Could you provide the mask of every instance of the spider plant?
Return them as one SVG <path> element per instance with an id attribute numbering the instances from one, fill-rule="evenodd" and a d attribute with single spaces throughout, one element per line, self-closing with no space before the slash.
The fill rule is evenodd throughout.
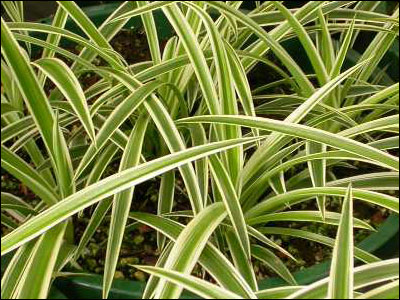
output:
<path id="1" fill-rule="evenodd" d="M 2 278 L 1 298 L 46 298 L 53 282 L 65 269 L 72 270 L 101 223 L 109 221 L 102 297 L 107 298 L 113 283 L 123 238 L 128 228 L 140 222 L 158 231 L 157 242 L 160 255 L 156 266 L 131 266 L 151 274 L 142 298 L 179 298 L 184 288 L 206 298 L 390 298 L 398 296 L 398 259 L 385 260 L 354 246 L 353 229 L 374 230 L 367 222 L 353 217 L 353 199 L 384 208 L 394 214 L 399 213 L 398 186 L 399 173 L 398 144 L 398 83 L 387 75 L 381 61 L 393 44 L 398 42 L 398 9 L 381 13 L 382 1 L 310 1 L 300 8 L 288 9 L 284 1 L 258 1 L 254 11 L 240 11 L 243 1 L 126 1 L 98 27 L 74 1 L 60 1 L 51 25 L 24 21 L 23 1 L 2 1 L 9 21 L 1 20 L 1 166 L 35 194 L 40 201 L 36 205 L 9 193 L 1 193 L 1 221 L 10 231 L 1 239 L 1 255 L 14 254 Z M 272 236 L 286 236 L 314 241 L 334 248 L 330 276 L 307 286 L 300 286 L 281 258 L 295 259 L 291 253 L 273 240 Z M 109 43 L 131 18 L 141 18 L 152 61 L 130 65 Z M 135 186 L 153 178 L 160 180 L 157 212 L 153 214 L 130 210 Z M 256 259 L 287 282 L 287 286 L 260 291 L 253 265 Z M 320 223 L 338 227 L 336 239 L 309 231 L 286 227 L 292 222 Z M 154 14 L 157 10 L 164 15 L 173 28 L 173 34 L 162 51 Z M 74 220 L 89 207 L 93 208 L 90 221 L 80 240 L 74 237 Z M 174 208 L 178 177 L 182 178 L 188 209 L 180 212 Z M 348 60 L 358 42 L 368 32 L 372 39 L 350 66 Z M 298 40 L 304 53 L 300 62 L 283 45 L 288 40 Z M 264 83 L 255 87 L 249 75 L 261 64 L 267 69 Z M 95 74 L 100 79 L 86 89 L 80 81 L 86 74 Z M 329 211 L 327 203 L 336 199 L 344 200 L 340 211 Z M 62 46 L 65 40 L 78 44 L 81 50 L 77 55 Z M 73 21 L 83 34 L 66 30 L 67 19 Z M 116 160 L 120 166 L 111 176 L 104 172 Z M 197 264 L 207 276 L 202 278 L 192 275 Z M 144 143 L 159 145 L 152 154 L 145 151 Z M 315 210 L 303 210 L 299 204 L 314 202 Z M 361 175 L 342 175 L 359 165 Z M 33 55 L 35 48 L 42 48 L 40 57 Z M 305 71 L 304 61 L 310 62 L 311 70 Z"/>

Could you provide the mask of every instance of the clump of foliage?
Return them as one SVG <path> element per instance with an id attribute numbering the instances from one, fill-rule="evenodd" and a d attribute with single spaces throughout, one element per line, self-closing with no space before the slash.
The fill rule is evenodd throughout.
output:
<path id="1" fill-rule="evenodd" d="M 383 260 L 354 246 L 353 229 L 373 229 L 367 222 L 353 217 L 353 199 L 382 207 L 398 215 L 400 200 L 392 193 L 398 190 L 399 160 L 397 156 L 399 121 L 398 112 L 399 84 L 388 76 L 380 63 L 393 44 L 398 42 L 398 7 L 389 12 L 378 12 L 382 1 L 311 1 L 297 9 L 288 9 L 283 1 L 265 1 L 249 12 L 240 10 L 243 1 L 125 1 L 97 28 L 74 1 L 58 1 L 58 8 L 51 25 L 23 22 L 23 1 L 2 1 L 11 22 L 1 21 L 1 127 L 1 166 L 35 195 L 36 203 L 9 193 L 1 193 L 2 224 L 10 230 L 1 240 L 1 256 L 16 250 L 2 278 L 1 298 L 46 298 L 53 280 L 65 270 L 72 271 L 98 228 L 107 221 L 109 226 L 104 264 L 103 297 L 108 296 L 120 258 L 121 245 L 127 230 L 139 223 L 155 229 L 160 256 L 155 266 L 131 266 L 151 275 L 142 298 L 178 298 L 184 288 L 206 298 L 361 298 L 398 297 L 398 259 Z M 330 276 L 307 286 L 300 286 L 281 258 L 294 259 L 291 253 L 272 240 L 270 236 L 289 236 L 324 244 L 333 247 Z M 110 41 L 131 18 L 141 18 L 151 54 L 151 60 L 131 65 L 110 45 Z M 160 178 L 156 213 L 131 210 L 135 186 L 154 178 Z M 253 264 L 256 259 L 285 280 L 288 286 L 259 291 Z M 315 222 L 337 227 L 336 240 L 320 234 L 278 225 L 291 222 Z M 175 32 L 161 50 L 154 14 L 162 12 Z M 74 218 L 80 217 L 86 208 L 91 208 L 91 217 L 80 239 L 74 240 Z M 262 85 L 249 83 L 251 71 L 260 64 L 264 66 L 265 81 Z M 298 52 L 305 51 L 300 61 L 283 46 L 287 40 L 299 40 Z M 176 210 L 176 187 L 187 196 L 187 210 Z M 354 47 L 368 35 L 371 40 L 354 60 Z M 65 29 L 68 17 L 82 30 L 80 35 Z M 79 54 L 68 50 L 61 45 L 67 40 L 80 46 Z M 342 200 L 340 211 L 329 211 L 327 202 Z M 87 74 L 95 74 L 97 79 L 88 87 L 81 84 Z M 316 202 L 315 210 L 301 210 L 297 203 Z M 110 175 L 107 167 L 116 162 L 119 168 Z M 32 54 L 38 46 L 43 49 L 40 59 Z M 192 276 L 195 267 L 206 277 Z M 310 72 L 303 67 L 306 60 L 311 65 Z M 355 259 L 363 264 L 354 266 Z M 358 166 L 360 172 L 350 172 Z"/>

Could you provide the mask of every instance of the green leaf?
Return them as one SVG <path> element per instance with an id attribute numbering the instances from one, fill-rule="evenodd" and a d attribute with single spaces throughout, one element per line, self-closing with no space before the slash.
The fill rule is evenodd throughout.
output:
<path id="1" fill-rule="evenodd" d="M 326 212 L 325 217 L 326 218 L 322 218 L 320 214 L 316 211 L 304 211 L 306 210 L 299 211 L 294 211 L 292 210 L 285 212 L 269 213 L 259 217 L 249 219 L 245 222 L 249 225 L 256 225 L 271 222 L 283 221 L 298 222 L 317 222 L 327 224 L 335 225 L 339 225 L 341 214 L 333 212 Z M 359 228 L 371 230 L 375 230 L 368 223 L 363 221 L 359 219 L 354 219 L 354 228 Z"/>
<path id="2" fill-rule="evenodd" d="M 354 282 L 353 273 L 354 266 L 353 255 L 354 251 L 353 232 L 353 210 L 352 187 L 349 185 L 342 207 L 342 214 L 337 234 L 332 256 L 333 257 L 331 266 L 329 287 L 328 288 L 328 297 L 332 299 L 352 299 L 353 297 Z"/>
<path id="3" fill-rule="evenodd" d="M 197 262 L 203 250 L 207 243 L 210 236 L 227 215 L 224 205 L 221 203 L 216 203 L 209 206 L 199 213 L 185 228 L 180 234 L 175 243 L 165 264 L 164 268 L 173 271 L 181 272 L 187 276 L 191 273 Z M 166 283 L 164 280 L 161 280 L 155 296 L 157 298 L 165 299 L 172 298 L 178 298 L 182 290 L 183 289 L 175 285 Z"/>
<path id="4" fill-rule="evenodd" d="M 25 216 L 31 214 L 35 215 L 37 213 L 29 204 L 25 202 L 21 199 L 9 193 L 1 192 L 1 209 L 4 210 L 14 210 L 19 212 L 25 215 Z"/>
<path id="5" fill-rule="evenodd" d="M 27 59 L 23 54 L 21 49 L 4 20 L 2 18 L 1 23 L 1 37 L 2 53 L 14 75 L 25 102 L 34 120 L 43 139 L 45 145 L 51 157 L 54 158 L 55 148 L 54 150 L 53 138 L 54 116 L 45 94 L 39 83 L 37 78 Z M 64 169 L 59 172 L 68 172 L 68 170 Z"/>
<path id="6" fill-rule="evenodd" d="M 288 283 L 292 285 L 297 285 L 297 283 L 293 276 L 287 268 L 286 266 L 274 253 L 267 249 L 261 246 L 256 245 L 252 245 L 251 249 L 252 253 L 252 257 L 253 256 L 264 263 L 269 267 Z"/>
<path id="7" fill-rule="evenodd" d="M 2 299 L 12 299 L 13 295 L 17 294 L 17 288 L 22 276 L 24 275 L 24 270 L 34 248 L 35 242 L 36 241 L 32 241 L 27 243 L 19 248 L 13 256 L 7 268 L 2 276 L 1 283 L 1 295 Z"/>
<path id="8" fill-rule="evenodd" d="M 170 213 L 173 209 L 175 190 L 175 171 L 170 172 L 166 173 L 162 176 L 160 185 L 160 189 L 158 201 L 158 207 L 157 211 L 158 215 L 162 215 L 166 213 Z M 159 251 L 163 249 L 165 244 L 165 237 L 158 233 L 157 242 Z"/>
<path id="9" fill-rule="evenodd" d="M 283 299 L 292 294 L 304 288 L 304 286 L 287 286 L 283 287 L 271 288 L 259 291 L 256 294 L 259 299 Z"/>
<path id="10" fill-rule="evenodd" d="M 325 187 L 323 188 L 306 188 L 294 190 L 284 194 L 268 198 L 248 210 L 245 214 L 246 219 L 282 209 L 289 205 L 291 206 L 298 203 L 308 200 L 318 195 L 335 196 L 344 197 L 346 193 L 346 188 L 340 187 Z M 399 202 L 398 198 L 376 192 L 359 189 L 353 189 L 353 198 L 371 203 L 388 208 L 398 213 L 399 209 Z"/>
<path id="11" fill-rule="evenodd" d="M 149 13 L 145 13 L 141 14 L 141 16 L 144 26 L 147 37 L 148 42 L 152 59 L 155 65 L 160 63 L 161 61 L 161 54 L 159 44 L 159 39 L 158 39 L 156 26 L 153 15 L 150 11 Z M 139 9 L 148 5 L 150 3 L 147 1 L 136 1 L 138 8 L 136 9 Z"/>
<path id="12" fill-rule="evenodd" d="M 297 83 L 307 95 L 311 94 L 314 90 L 312 85 L 298 65 L 288 54 L 284 48 L 264 30 L 255 22 L 245 14 L 238 10 L 225 4 L 225 3 L 217 1 L 209 1 L 208 4 L 218 10 L 219 10 L 225 14 L 230 16 L 247 26 L 252 32 L 258 36 L 260 41 L 266 44 L 282 62 L 293 76 Z"/>
<path id="13" fill-rule="evenodd" d="M 280 246 L 275 242 L 268 238 L 263 234 L 256 229 L 250 226 L 246 226 L 248 227 L 248 231 L 250 235 L 262 243 L 272 248 L 277 250 L 288 257 L 295 261 L 297 261 L 291 254 L 282 247 Z"/>
<path id="14" fill-rule="evenodd" d="M 321 57 L 316 48 L 313 42 L 302 25 L 292 14 L 287 8 L 277 1 L 271 2 L 276 6 L 279 11 L 283 14 L 285 18 L 289 23 L 298 37 L 303 46 L 312 65 L 316 74 L 320 84 L 323 85 L 328 81 L 328 74 Z"/>
<path id="15" fill-rule="evenodd" d="M 310 176 L 314 187 L 324 187 L 326 184 L 326 160 L 308 160 L 308 167 L 310 172 Z M 322 153 L 326 152 L 326 145 L 310 142 L 306 143 L 306 151 L 307 155 L 311 155 L 315 153 Z M 321 213 L 322 218 L 325 218 L 326 212 L 325 203 L 327 199 L 323 196 L 318 196 L 317 199 L 318 206 Z"/>
<path id="16" fill-rule="evenodd" d="M 33 249 L 30 257 L 26 264 L 26 268 L 18 286 L 18 292 L 16 298 L 27 299 L 40 299 L 47 298 L 47 296 L 54 268 L 56 264 L 57 256 L 62 243 L 62 239 L 66 228 L 66 222 L 53 228 L 41 236 L 36 243 Z M 39 277 L 41 280 L 32 285 L 32 282 Z"/>
<path id="17" fill-rule="evenodd" d="M 251 260 L 246 256 L 238 239 L 236 234 L 232 230 L 228 230 L 225 234 L 227 242 L 232 258 L 234 262 L 235 266 L 246 280 L 250 287 L 255 291 L 258 289 L 257 281 Z"/>
<path id="18" fill-rule="evenodd" d="M 2 102 L 1 105 L 1 115 L 3 116 L 9 113 L 14 112 L 19 112 L 19 110 L 10 104 Z"/>
<path id="19" fill-rule="evenodd" d="M 154 275 L 151 275 L 147 281 L 145 289 L 143 292 L 142 298 L 145 299 L 150 299 L 154 297 L 155 290 L 157 286 L 160 278 Z M 173 245 L 173 242 L 169 242 L 165 247 L 162 252 L 155 266 L 155 267 L 162 268 L 164 265 L 169 255 Z"/>
<path id="20" fill-rule="evenodd" d="M 211 165 L 211 170 L 213 174 L 214 181 L 220 193 L 223 202 L 229 215 L 229 217 L 241 246 L 247 259 L 250 260 L 250 244 L 249 237 L 247 231 L 246 224 L 239 200 L 234 187 L 231 181 L 227 172 L 220 161 L 216 156 L 210 156 L 209 158 Z"/>
<path id="21" fill-rule="evenodd" d="M 144 105 L 147 110 L 168 147 L 171 152 L 181 151 L 186 148 L 183 140 L 166 108 L 164 106 L 155 95 L 152 95 L 150 101 L 145 101 Z M 192 207 L 196 213 L 202 210 L 203 204 L 200 188 L 197 181 L 195 172 L 191 164 L 180 166 L 180 171 L 186 186 Z M 126 73 L 120 72 L 116 70 L 110 70 L 110 73 L 125 85 L 133 92 L 143 86 L 135 78 Z"/>
<path id="22" fill-rule="evenodd" d="M 93 142 L 95 142 L 95 131 L 94 127 L 84 93 L 77 78 L 64 62 L 55 58 L 45 58 L 35 61 L 34 65 L 38 67 L 45 74 L 51 79 L 65 96 L 70 103 L 79 119 L 82 123 Z"/>
<path id="23" fill-rule="evenodd" d="M 235 92 L 234 91 L 233 78 L 231 74 L 231 69 L 228 63 L 229 62 L 227 52 L 225 49 L 225 45 L 211 17 L 203 10 L 199 6 L 191 4 L 190 2 L 186 2 L 200 17 L 207 31 L 210 40 L 211 48 L 213 52 L 218 84 L 218 93 L 223 114 L 238 114 L 238 109 Z M 228 150 L 227 155 L 227 160 L 225 166 L 234 184 L 237 182 L 239 174 L 243 164 L 242 157 L 243 156 L 239 148 Z M 236 126 L 226 126 L 224 131 L 225 133 L 225 137 L 229 139 L 238 138 L 242 135 Z"/>
<path id="24" fill-rule="evenodd" d="M 75 172 L 75 178 L 78 178 L 88 166 L 90 162 L 94 159 L 96 154 L 109 142 L 109 138 L 130 115 L 145 101 L 148 96 L 158 88 L 166 84 L 157 81 L 153 81 L 146 84 L 132 93 L 119 105 L 113 111 L 99 131 L 96 137 L 96 143 L 90 145 L 88 149 Z"/>
<path id="25" fill-rule="evenodd" d="M 169 5 L 175 2 L 176 1 L 153 1 L 145 5 L 139 7 L 123 14 L 117 17 L 113 20 L 113 22 L 124 19 L 128 19 L 133 17 L 136 16 L 151 12 L 154 10 L 161 8 L 164 6 Z"/>
<path id="26" fill-rule="evenodd" d="M 264 227 L 259 229 L 259 231 L 265 234 L 278 235 L 284 235 L 291 236 L 296 238 L 300 238 L 320 243 L 326 245 L 333 248 L 335 244 L 335 240 L 331 238 L 322 235 L 307 231 L 297 229 L 274 227 Z M 381 260 L 379 258 L 359 248 L 354 248 L 354 256 L 358 259 L 366 263 L 373 263 Z"/>
<path id="27" fill-rule="evenodd" d="M 19 157 L 9 150 L 2 145 L 1 148 L 1 166 L 11 174 L 17 178 L 33 191 L 37 195 L 50 206 L 58 202 L 58 197 L 52 187 L 43 179 L 41 175 L 37 173 L 34 169 Z"/>
<path id="28" fill-rule="evenodd" d="M 95 43 L 101 47 L 107 49 L 113 49 L 108 42 L 95 26 L 89 18 L 82 10 L 74 1 L 57 1 L 58 5 L 64 9 L 69 15 L 79 26 L 85 33 L 88 37 L 92 38 Z"/>
<path id="29" fill-rule="evenodd" d="M 371 290 L 356 298 L 359 299 L 398 299 L 399 297 L 399 280 L 398 280 L 391 282 L 384 285 Z"/>
<path id="30" fill-rule="evenodd" d="M 105 49 L 96 45 L 84 38 L 79 35 L 67 30 L 57 27 L 52 26 L 47 24 L 22 22 L 23 23 L 8 23 L 9 30 L 13 31 L 18 30 L 24 30 L 36 32 L 41 32 L 51 34 L 59 35 L 75 42 L 87 48 L 91 51 L 103 58 L 113 67 L 117 69 L 122 69 L 119 55 L 114 52 L 110 51 L 105 51 Z M 84 61 L 84 59 L 80 59 L 79 61 Z"/>
<path id="31" fill-rule="evenodd" d="M 67 13 L 62 7 L 58 7 L 56 12 L 53 18 L 52 26 L 57 27 L 64 28 L 68 18 L 68 14 Z M 62 38 L 58 35 L 54 34 L 51 34 L 47 36 L 46 43 L 47 43 L 53 46 L 57 46 Z M 54 57 L 55 53 L 55 49 L 43 48 L 42 58 L 50 58 Z M 45 82 L 46 76 L 43 74 L 39 74 L 39 81 L 42 85 L 43 86 Z"/>
<path id="32" fill-rule="evenodd" d="M 111 220 L 108 239 L 105 266 L 103 285 L 103 298 L 107 298 L 111 287 L 117 265 L 126 225 L 128 218 L 134 190 L 134 186 L 114 196 L 112 209 Z M 145 134 L 149 120 L 149 116 L 144 114 L 137 120 L 134 128 L 131 133 L 126 148 L 123 153 L 120 164 L 119 173 L 129 168 L 137 166 L 139 163 Z"/>
<path id="33" fill-rule="evenodd" d="M 379 191 L 398 190 L 399 188 L 398 182 L 399 182 L 399 172 L 379 172 L 377 173 L 373 173 L 356 176 L 350 177 L 345 178 L 329 182 L 328 182 L 327 186 L 336 187 L 343 187 L 347 186 L 351 181 L 353 188 L 364 189 L 375 191 Z"/>
<path id="34" fill-rule="evenodd" d="M 73 170 L 72 163 L 68 147 L 65 140 L 59 124 L 58 115 L 57 111 L 53 128 L 53 140 L 54 156 L 53 158 L 57 175 L 57 181 L 60 191 L 61 197 L 66 197 L 71 194 L 75 192 L 75 183 L 72 179 L 73 175 Z"/>
<path id="35" fill-rule="evenodd" d="M 394 258 L 396 259 L 391 259 L 368 264 L 361 266 L 355 268 L 353 273 L 354 275 L 354 288 L 355 290 L 375 284 L 390 281 L 388 280 L 398 279 L 399 275 L 399 258 Z M 330 281 L 329 277 L 309 285 L 287 297 L 289 299 L 321 299 L 327 297 L 328 287 Z"/>
<path id="36" fill-rule="evenodd" d="M 350 44 L 354 30 L 355 23 L 355 19 L 354 18 L 348 30 L 340 48 L 339 52 L 337 53 L 336 60 L 333 67 L 330 75 L 332 79 L 333 78 L 339 76 L 340 73 L 342 68 L 350 46 Z"/>
<path id="37" fill-rule="evenodd" d="M 314 90 L 309 93 L 307 93 L 308 99 L 304 102 L 285 118 L 284 123 L 298 123 L 306 117 L 313 109 L 317 105 L 323 101 L 340 83 L 362 67 L 366 63 L 364 62 L 355 66 L 354 66 L 337 77 L 333 79 L 320 88 L 318 91 L 314 92 Z M 262 162 L 265 157 L 269 157 L 275 151 L 279 150 L 285 143 L 283 132 L 275 131 L 268 139 L 252 156 L 241 174 L 244 182 L 251 179 L 263 166 Z M 330 144 L 326 143 L 321 143 L 324 144 Z"/>
<path id="38" fill-rule="evenodd" d="M 208 282 L 199 278 L 174 271 L 155 267 L 143 266 L 134 266 L 143 271 L 157 276 L 170 282 L 178 285 L 194 293 L 203 298 L 208 299 L 242 299 L 242 297 Z"/>

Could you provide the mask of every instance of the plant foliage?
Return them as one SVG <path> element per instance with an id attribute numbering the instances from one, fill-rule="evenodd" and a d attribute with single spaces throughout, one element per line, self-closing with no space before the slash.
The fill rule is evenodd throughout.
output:
<path id="1" fill-rule="evenodd" d="M 23 1 L 2 1 L 8 19 L 1 19 L 1 166 L 39 198 L 36 204 L 6 192 L 1 192 L 1 219 L 8 232 L 1 237 L 1 255 L 13 255 L 2 277 L 1 298 L 47 298 L 52 283 L 64 270 L 77 270 L 77 261 L 101 223 L 109 224 L 102 296 L 108 298 L 119 260 L 123 238 L 130 226 L 141 223 L 157 231 L 157 243 L 160 256 L 156 266 L 136 265 L 131 267 L 150 274 L 143 298 L 180 298 L 183 289 L 205 298 L 276 298 L 303 299 L 398 298 L 398 259 L 382 260 L 354 245 L 354 229 L 375 230 L 366 221 L 352 217 L 358 203 L 381 207 L 397 215 L 399 211 L 398 180 L 399 83 L 381 62 L 398 39 L 398 7 L 385 10 L 387 1 L 310 1 L 299 8 L 288 8 L 285 1 L 257 1 L 255 10 L 241 10 L 245 1 L 126 1 L 98 27 L 74 1 L 59 1 L 52 24 L 24 22 Z M 272 237 L 288 236 L 324 244 L 333 248 L 330 276 L 309 285 L 300 285 L 285 263 L 286 258 L 296 258 Z M 141 18 L 152 60 L 131 65 L 109 42 L 132 19 Z M 153 214 L 131 210 L 135 186 L 152 179 L 160 180 L 157 209 Z M 259 289 L 254 265 L 256 261 L 284 280 L 287 286 L 263 290 Z M 292 222 L 319 223 L 337 227 L 336 239 L 310 231 L 290 228 Z M 92 207 L 89 222 L 80 240 L 74 238 L 74 221 Z M 161 14 L 173 28 L 172 36 L 162 47 L 157 19 Z M 185 194 L 187 211 L 176 210 L 176 192 L 178 188 Z M 338 211 L 331 211 L 328 204 L 339 199 L 343 203 Z M 88 74 L 98 79 L 89 86 L 83 86 L 82 81 Z M 78 46 L 78 54 L 63 46 L 65 41 Z M 78 27 L 80 33 L 66 29 L 67 20 Z M 198 277 L 193 271 L 198 264 L 204 277 Z M 252 77 L 261 70 L 262 83 Z M 287 46 L 295 41 L 296 55 Z M 118 167 L 107 173 L 115 161 Z M 362 39 L 371 39 L 366 46 Z"/>

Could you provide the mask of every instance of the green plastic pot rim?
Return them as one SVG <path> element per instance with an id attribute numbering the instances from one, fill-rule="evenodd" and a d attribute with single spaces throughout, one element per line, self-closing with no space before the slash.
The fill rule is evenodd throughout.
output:
<path id="1" fill-rule="evenodd" d="M 399 230 L 399 219 L 398 215 L 391 215 L 379 228 L 376 232 L 372 234 L 363 241 L 358 246 L 362 249 L 372 253 L 378 250 L 382 247 L 398 234 Z M 102 276 L 93 274 L 89 276 L 76 276 L 65 278 L 60 278 L 56 279 L 55 284 L 61 292 L 67 294 L 65 288 L 84 289 L 88 290 L 87 298 L 92 298 L 94 291 L 101 295 L 102 285 Z M 116 279 L 110 293 L 111 299 L 116 299 L 139 298 L 144 288 L 144 283 L 136 281 L 121 279 Z M 329 273 L 330 261 L 326 261 L 321 263 L 294 273 L 294 276 L 299 284 L 308 284 L 327 276 Z M 90 6 L 83 8 L 86 14 L 93 20 L 99 22 L 107 17 L 117 8 L 120 3 L 109 3 L 95 6 Z M 286 284 L 281 278 L 269 278 L 264 280 L 259 281 L 259 288 L 264 289 L 278 286 L 282 286 Z M 159 31 L 162 37 L 170 35 L 170 31 L 165 27 L 161 27 Z M 38 21 L 47 24 L 51 23 L 52 18 L 50 17 Z M 185 294 L 186 298 L 196 298 L 189 294 Z M 133 28 L 133 25 L 128 28 Z"/>

